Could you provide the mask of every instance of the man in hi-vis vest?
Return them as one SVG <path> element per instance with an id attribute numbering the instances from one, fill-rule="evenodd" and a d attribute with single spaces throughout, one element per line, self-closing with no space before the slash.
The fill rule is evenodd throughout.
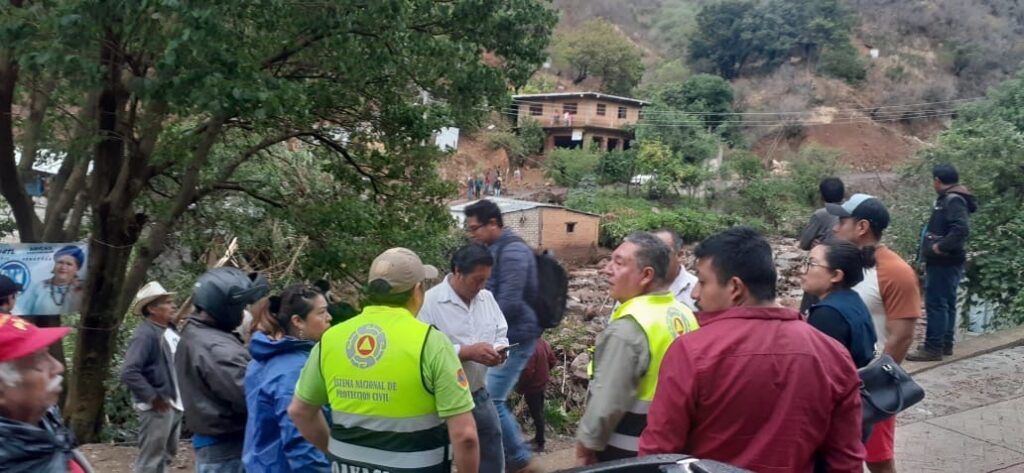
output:
<path id="1" fill-rule="evenodd" d="M 661 361 L 670 344 L 680 335 L 698 329 L 698 324 L 691 310 L 677 300 L 668 290 L 667 278 L 670 250 L 661 239 L 651 233 L 637 232 L 628 236 L 614 252 L 603 272 L 609 277 L 611 297 L 619 303 L 612 315 L 610 323 L 597 339 L 588 402 L 577 432 L 576 456 L 578 465 L 586 465 L 598 462 L 637 456 L 639 438 L 647 423 L 647 411 L 655 392 Z"/>
<path id="2" fill-rule="evenodd" d="M 288 412 L 297 428 L 307 440 L 329 455 L 332 472 L 414 472 L 445 473 L 450 471 L 453 457 L 459 472 L 477 473 L 479 464 L 479 448 L 475 423 L 471 412 L 474 406 L 467 378 L 451 343 L 443 333 L 415 318 L 424 300 L 423 280 L 437 277 L 437 268 L 423 264 L 415 253 L 405 248 L 391 248 L 377 257 L 370 268 L 367 289 L 368 304 L 358 316 L 329 329 L 313 349 L 300 377 Z M 331 411 L 330 427 L 322 413 L 321 407 L 329 404 Z"/>

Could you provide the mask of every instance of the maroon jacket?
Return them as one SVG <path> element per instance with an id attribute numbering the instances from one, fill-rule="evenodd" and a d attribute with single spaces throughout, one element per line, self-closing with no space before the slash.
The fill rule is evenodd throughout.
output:
<path id="1" fill-rule="evenodd" d="M 861 408 L 858 373 L 844 347 L 803 321 L 796 310 L 765 307 L 738 307 L 719 312 L 701 312 L 698 316 L 701 329 L 678 338 L 668 350 L 661 366 L 656 394 L 648 414 L 648 423 L 640 441 L 640 454 L 681 453 L 724 462 L 761 473 L 813 472 L 815 455 L 820 454 L 831 472 L 861 473 L 864 451 L 861 439 Z"/>
<path id="2" fill-rule="evenodd" d="M 550 345 L 542 338 L 538 338 L 534 352 L 521 373 L 517 390 L 522 394 L 530 394 L 544 391 L 550 379 L 549 374 L 550 370 L 556 365 L 556 359 Z"/>

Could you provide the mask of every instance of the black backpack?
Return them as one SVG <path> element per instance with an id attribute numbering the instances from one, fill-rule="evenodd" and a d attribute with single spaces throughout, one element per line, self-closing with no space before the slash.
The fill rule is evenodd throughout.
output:
<path id="1" fill-rule="evenodd" d="M 566 309 L 568 294 L 568 273 L 553 256 L 549 255 L 547 251 L 539 252 L 534 251 L 538 287 L 531 293 L 526 295 L 527 303 L 537 315 L 539 326 L 544 329 L 555 328 L 561 323 Z M 498 261 L 494 262 L 496 267 L 506 244 L 497 249 Z M 521 238 L 516 240 L 525 243 Z"/>

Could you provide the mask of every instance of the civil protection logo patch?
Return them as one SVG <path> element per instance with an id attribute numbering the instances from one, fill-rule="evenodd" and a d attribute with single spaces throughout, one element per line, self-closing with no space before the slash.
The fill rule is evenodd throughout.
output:
<path id="1" fill-rule="evenodd" d="M 669 307 L 666 314 L 666 322 L 674 336 L 677 337 L 689 331 L 688 327 L 683 319 L 683 313 L 675 307 Z"/>
<path id="2" fill-rule="evenodd" d="M 467 377 L 463 369 L 459 368 L 457 371 L 457 381 L 460 387 L 464 389 L 468 388 L 469 382 Z"/>
<path id="3" fill-rule="evenodd" d="M 363 369 L 371 367 L 379 360 L 387 346 L 386 336 L 383 331 L 379 326 L 372 324 L 368 324 L 360 327 L 350 335 L 347 343 L 346 352 L 347 356 L 353 365 L 359 368 Z"/>

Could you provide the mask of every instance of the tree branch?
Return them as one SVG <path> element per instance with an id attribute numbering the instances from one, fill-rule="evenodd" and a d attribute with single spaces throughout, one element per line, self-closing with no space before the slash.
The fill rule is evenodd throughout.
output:
<path id="1" fill-rule="evenodd" d="M 294 55 L 300 52 L 311 45 L 328 36 L 328 33 L 321 33 L 319 34 L 311 35 L 301 40 L 293 46 L 282 50 L 276 54 L 264 60 L 261 65 L 261 68 L 266 69 L 275 65 L 286 61 Z"/>
<path id="2" fill-rule="evenodd" d="M 241 185 L 240 183 L 234 182 L 215 183 L 212 187 L 213 190 L 238 191 L 243 193 L 255 199 L 263 202 L 276 208 L 284 208 L 285 204 L 268 197 L 258 194 L 254 191 Z"/>
<path id="3" fill-rule="evenodd" d="M 222 116 L 214 116 L 205 126 L 201 141 L 194 150 L 191 161 L 182 180 L 181 185 L 169 212 L 150 229 L 146 238 L 137 246 L 138 254 L 131 266 L 125 280 L 124 287 L 129 290 L 134 291 L 142 284 L 148 270 L 157 256 L 162 253 L 166 246 L 166 242 L 172 228 L 192 202 L 199 189 L 199 182 L 202 169 L 207 164 L 212 148 L 220 136 L 223 125 L 227 118 Z"/>
<path id="4" fill-rule="evenodd" d="M 382 195 L 387 195 L 379 189 L 377 177 L 364 170 L 355 160 L 350 154 L 344 146 L 323 134 L 317 133 L 313 133 L 312 137 L 329 148 L 341 155 L 359 174 L 368 179 L 375 194 Z"/>
<path id="5" fill-rule="evenodd" d="M 19 172 L 24 181 L 31 176 L 32 167 L 36 160 L 42 123 L 49 105 L 50 95 L 57 83 L 49 77 L 40 81 L 40 85 L 34 88 L 30 94 L 29 113 L 28 119 L 24 126 L 22 145 L 22 157 L 19 165 Z"/>

